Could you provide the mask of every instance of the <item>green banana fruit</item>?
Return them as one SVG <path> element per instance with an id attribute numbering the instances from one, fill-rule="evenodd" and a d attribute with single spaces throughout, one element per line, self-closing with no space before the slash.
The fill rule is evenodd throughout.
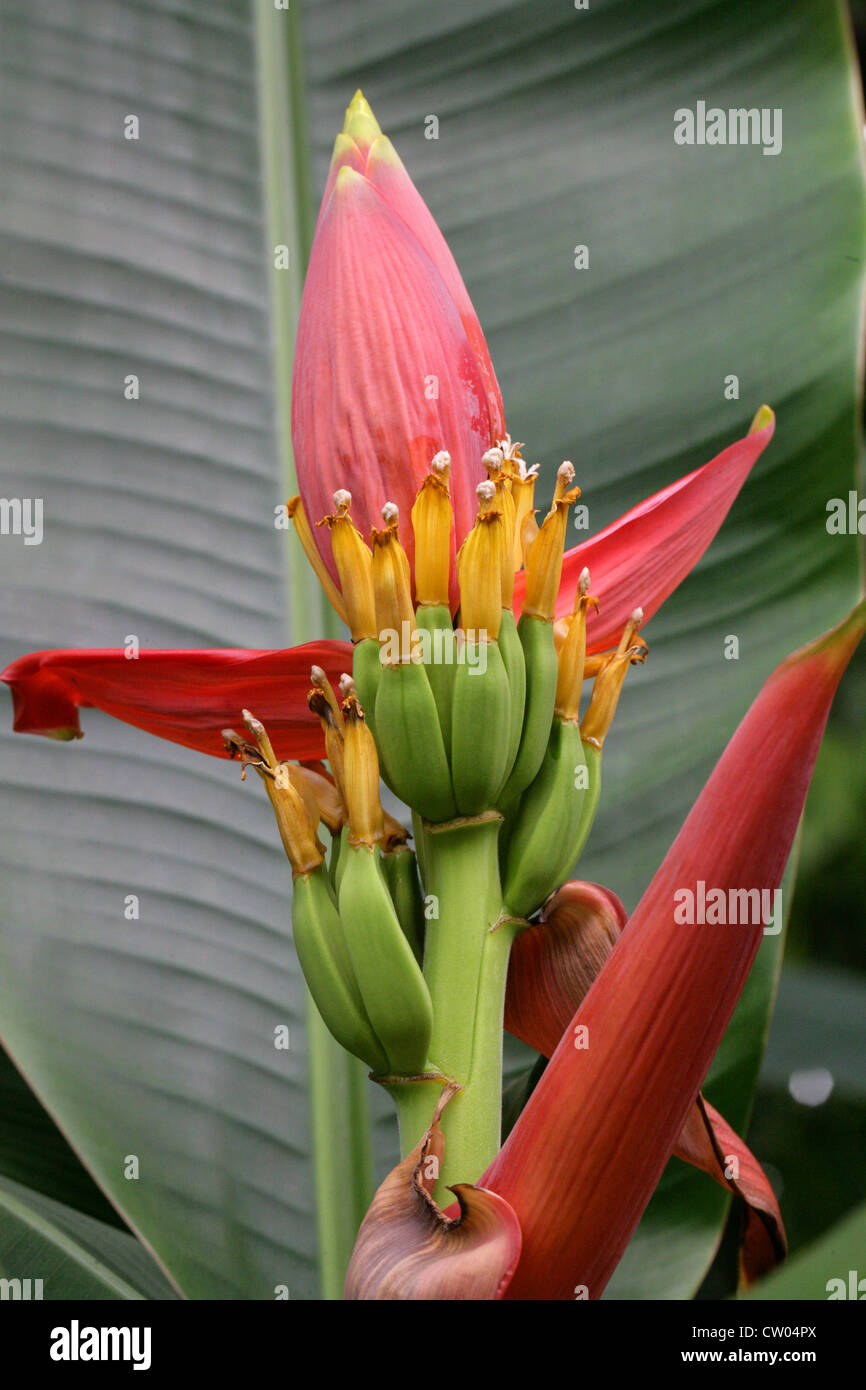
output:
<path id="1" fill-rule="evenodd" d="M 380 862 L 378 850 L 366 845 L 348 845 L 339 893 L 339 909 L 349 953 L 366 1011 L 388 1060 L 388 1075 L 415 1075 L 425 1071 L 433 1020 L 432 1004 L 427 984 L 399 921 Z"/>
<path id="2" fill-rule="evenodd" d="M 510 609 L 503 609 L 498 637 L 499 649 L 508 677 L 511 696 L 511 708 L 508 769 L 509 776 L 518 752 L 522 733 L 526 695 L 526 671 L 524 654 L 513 613 Z"/>
<path id="3" fill-rule="evenodd" d="M 339 839 L 334 847 L 337 857 L 332 880 L 335 893 L 338 901 L 341 879 L 346 867 L 349 831 L 348 825 L 343 825 Z"/>
<path id="4" fill-rule="evenodd" d="M 383 871 L 400 924 L 417 960 L 421 964 L 423 960 L 424 916 L 422 896 L 414 852 L 406 845 L 401 845 L 391 851 L 383 853 L 381 862 Z"/>
<path id="5" fill-rule="evenodd" d="M 457 658 L 457 642 L 449 608 L 445 605 L 419 605 L 415 614 L 416 627 L 421 636 L 424 652 L 424 664 L 436 705 L 446 756 L 450 760 L 451 746 L 452 712 L 453 691 Z"/>
<path id="6" fill-rule="evenodd" d="M 580 821 L 575 839 L 572 862 L 576 863 L 585 846 L 593 825 L 600 801 L 601 790 L 602 750 L 589 742 L 583 742 L 586 769 L 587 787 L 583 802 Z"/>
<path id="7" fill-rule="evenodd" d="M 378 1075 L 388 1070 L 388 1059 L 366 1012 L 354 974 L 339 915 L 330 892 L 324 865 L 308 874 L 297 876 L 294 882 L 292 916 L 294 943 L 306 981 L 323 1020 L 331 1033 L 344 1048 L 361 1059 Z"/>
<path id="8" fill-rule="evenodd" d="M 508 775 L 511 731 L 511 693 L 508 675 L 496 640 L 475 643 L 467 638 L 454 681 L 452 744 L 452 780 L 457 808 L 461 815 L 472 816 L 495 807 L 498 796 Z M 473 664 L 482 656 L 486 665 Z"/>
<path id="9" fill-rule="evenodd" d="M 373 721 L 377 689 L 382 669 L 379 642 L 372 638 L 364 638 L 355 643 L 353 651 L 352 673 L 359 700 L 369 727 L 376 736 Z"/>
<path id="10" fill-rule="evenodd" d="M 411 814 L 418 874 L 420 878 L 423 892 L 425 891 L 428 877 L 427 860 L 427 835 L 423 819 L 415 810 Z"/>
<path id="11" fill-rule="evenodd" d="M 521 799 L 513 814 L 504 855 L 503 898 L 508 911 L 518 917 L 527 917 L 539 907 L 550 893 L 564 881 L 575 862 L 587 789 L 586 761 L 578 724 L 557 719 L 553 723 L 548 747 L 538 774 Z"/>
<path id="12" fill-rule="evenodd" d="M 517 629 L 524 657 L 526 690 L 521 738 L 514 764 L 500 798 L 500 805 L 507 808 L 532 782 L 542 765 L 551 731 L 558 673 L 557 657 L 552 623 L 525 613 L 520 619 Z"/>
<path id="13" fill-rule="evenodd" d="M 449 766 L 439 725 L 436 704 L 426 671 L 422 664 L 411 661 L 382 668 L 376 699 L 375 713 L 376 741 L 385 780 L 398 797 L 432 823 L 450 820 L 457 814 Z"/>

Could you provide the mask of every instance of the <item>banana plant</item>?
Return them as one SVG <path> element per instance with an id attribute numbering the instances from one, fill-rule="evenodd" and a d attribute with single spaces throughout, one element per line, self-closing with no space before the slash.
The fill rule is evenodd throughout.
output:
<path id="1" fill-rule="evenodd" d="M 360 91 L 335 144 L 304 290 L 294 368 L 292 429 L 300 489 L 284 514 L 352 643 L 323 639 L 284 651 L 41 651 L 19 658 L 2 673 L 13 694 L 16 730 L 70 741 L 80 736 L 79 708 L 90 706 L 159 736 L 255 770 L 264 785 L 294 880 L 292 934 L 320 1020 L 393 1100 L 404 1157 L 379 1188 L 359 1232 L 344 1288 L 349 1298 L 601 1297 L 672 1153 L 701 1169 L 744 1203 L 740 1274 L 748 1285 L 785 1255 L 784 1225 L 770 1184 L 744 1143 L 699 1092 L 765 933 L 779 929 L 775 906 L 834 691 L 866 624 L 862 602 L 840 625 L 788 658 L 763 686 L 630 920 L 613 893 L 567 878 L 589 839 L 601 799 L 603 754 L 627 673 L 648 659 L 643 629 L 705 552 L 774 432 L 773 411 L 760 407 L 747 434 L 571 550 L 565 548 L 571 512 L 581 495 L 573 463 L 558 465 L 550 504 L 538 520 L 534 493 L 539 472 L 510 434 L 488 346 L 451 251 Z M 503 1024 L 551 1060 L 505 1144 L 501 1146 Z M 411 828 L 382 806 L 379 778 L 411 814 Z"/>

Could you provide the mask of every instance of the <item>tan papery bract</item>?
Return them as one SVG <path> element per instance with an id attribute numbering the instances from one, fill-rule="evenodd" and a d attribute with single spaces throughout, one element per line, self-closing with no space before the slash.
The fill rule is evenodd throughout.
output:
<path id="1" fill-rule="evenodd" d="M 465 1183 L 453 1187 L 461 1213 L 455 1218 L 446 1216 L 430 1195 L 438 1175 L 445 1143 L 438 1123 L 443 1109 L 458 1088 L 446 1088 L 436 1107 L 430 1128 L 416 1147 L 383 1181 L 361 1226 L 348 1269 L 344 1293 L 346 1300 L 401 1300 L 492 1301 L 502 1297 L 519 1259 L 521 1244 L 519 1225 L 509 1205 L 490 1191 Z"/>

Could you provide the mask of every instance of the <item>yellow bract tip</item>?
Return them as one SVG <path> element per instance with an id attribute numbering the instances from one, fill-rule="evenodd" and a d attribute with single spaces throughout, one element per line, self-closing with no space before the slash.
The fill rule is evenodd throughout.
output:
<path id="1" fill-rule="evenodd" d="M 765 404 L 759 408 L 754 417 L 750 426 L 748 433 L 753 434 L 761 431 L 773 422 L 775 418 L 773 410 Z"/>
<path id="2" fill-rule="evenodd" d="M 371 145 L 368 160 L 368 171 L 372 171 L 379 164 L 391 164 L 402 168 L 402 162 L 391 140 L 385 134 L 380 134 Z"/>
<path id="3" fill-rule="evenodd" d="M 346 110 L 343 133 L 357 142 L 369 145 L 382 133 L 378 123 L 368 103 L 359 88 Z"/>
<path id="4" fill-rule="evenodd" d="M 366 182 L 363 175 L 349 164 L 344 164 L 339 168 L 334 186 L 335 192 L 344 194 L 348 192 L 359 183 Z"/>

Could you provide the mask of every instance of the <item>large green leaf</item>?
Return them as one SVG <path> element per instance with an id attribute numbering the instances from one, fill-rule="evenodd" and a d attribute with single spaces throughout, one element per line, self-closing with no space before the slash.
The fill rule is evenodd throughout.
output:
<path id="1" fill-rule="evenodd" d="M 860 1205 L 821 1238 L 743 1296 L 747 1299 L 792 1300 L 826 1300 L 832 1295 L 834 1299 L 863 1299 L 866 1285 L 859 1282 L 863 1279 L 863 1252 L 866 1245 L 866 1205 Z"/>
<path id="2" fill-rule="evenodd" d="M 3 659 L 43 646 L 118 646 L 135 633 L 144 645 L 285 645 L 283 555 L 272 512 L 284 495 L 274 438 L 268 302 L 269 270 L 260 194 L 256 70 L 251 16 L 247 5 L 217 4 L 194 16 L 181 4 L 152 7 L 98 2 L 57 11 L 48 5 L 4 5 L 2 147 L 4 152 L 3 473 L 6 494 L 44 497 L 46 537 L 38 548 L 7 538 L 0 549 Z M 101 1184 L 191 1297 L 271 1297 L 278 1283 L 300 1298 L 317 1289 L 302 984 L 289 944 L 289 880 L 259 788 L 240 785 L 236 771 L 91 717 L 81 747 L 13 737 L 4 719 L 0 1031 L 15 1059 Z M 124 116 L 140 116 L 140 140 L 123 139 Z M 141 399 L 124 400 L 124 377 L 139 374 Z M 276 1050 L 274 1029 L 289 1024 L 291 1049 Z M 129 894 L 140 897 L 139 920 L 123 916 Z M 126 1156 L 138 1156 L 139 1178 L 124 1177 Z"/>
<path id="3" fill-rule="evenodd" d="M 302 261 L 304 160 L 298 75 L 303 68 L 317 188 L 343 105 L 360 82 L 452 243 L 490 338 L 512 430 L 547 467 L 573 457 L 595 527 L 734 439 L 764 398 L 778 408 L 779 431 L 708 559 L 651 625 L 651 664 L 632 681 L 607 748 L 605 806 L 580 872 L 609 882 L 633 907 L 729 733 L 777 658 L 842 613 L 857 589 L 856 541 L 825 533 L 825 501 L 855 483 L 856 367 L 863 266 L 864 202 L 858 128 L 841 7 L 831 0 L 611 1 L 581 12 L 558 0 L 441 0 L 311 0 L 290 10 L 302 20 L 303 48 L 290 31 L 293 191 L 285 240 Z M 273 111 L 259 109 L 251 5 L 225 0 L 200 13 L 177 0 L 142 10 L 127 0 L 72 0 L 66 8 L 4 0 L 3 195 L 0 223 L 4 272 L 3 492 L 45 498 L 44 545 L 0 544 L 0 643 L 3 659 L 43 645 L 120 645 L 130 632 L 149 645 L 281 645 L 286 639 L 283 558 L 270 518 L 284 491 L 273 386 L 285 410 L 285 326 L 277 358 L 268 351 L 275 213 Z M 4 734 L 0 1031 L 33 1087 L 107 1191 L 191 1296 L 270 1297 L 279 1282 L 299 1298 L 314 1292 L 314 1238 L 302 985 L 288 945 L 287 879 L 263 799 L 226 769 L 90 716 L 84 746 L 61 748 Z M 680 148 L 673 143 L 673 111 L 698 101 L 783 108 L 784 151 L 773 159 L 750 147 Z M 269 132 L 267 236 L 259 137 Z M 388 1163 L 393 1126 L 382 1120 L 377 1163 Z M 141 140 L 122 140 L 125 114 L 140 114 Z M 140 374 L 142 399 L 123 400 L 123 378 Z M 275 1051 L 272 1030 L 287 1021 L 292 1048 Z M 723 399 L 727 374 L 740 376 L 740 401 Z M 590 269 L 572 268 L 576 244 L 589 245 Z M 140 919 L 123 918 L 126 894 L 140 895 Z M 739 636 L 740 660 L 723 660 L 723 639 Z M 138 1181 L 122 1176 L 127 1154 L 142 1162 Z M 439 139 L 425 139 L 428 114 L 439 116 Z"/>
<path id="4" fill-rule="evenodd" d="M 105 1198 L 4 1051 L 0 1048 L 0 1176 L 16 1181 L 110 1224 L 122 1224 L 118 1215 Z"/>
<path id="5" fill-rule="evenodd" d="M 22 1282 L 19 1288 L 12 1282 L 3 1297 L 30 1297 L 53 1301 L 72 1299 L 119 1300 L 174 1299 L 176 1294 L 140 1243 L 130 1235 L 10 1181 L 0 1179 L 0 1278 Z"/>

